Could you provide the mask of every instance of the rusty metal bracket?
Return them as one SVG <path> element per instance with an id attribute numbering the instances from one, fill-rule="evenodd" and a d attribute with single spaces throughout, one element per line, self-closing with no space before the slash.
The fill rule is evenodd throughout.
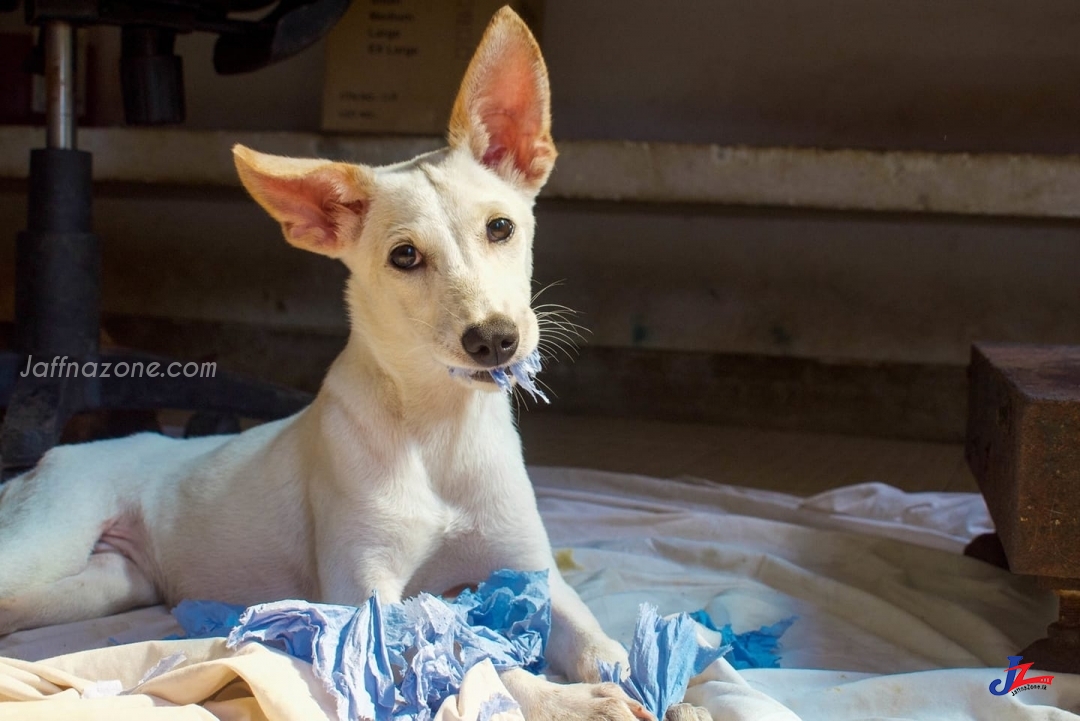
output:
<path id="1" fill-rule="evenodd" d="M 989 508 L 1009 570 L 1014 573 L 1036 576 L 1042 586 L 1056 592 L 1060 605 L 1059 620 L 1048 626 L 1048 637 L 1030 644 L 1021 654 L 1042 669 L 1080 674 L 1080 346 L 976 345 L 972 350 L 969 372 L 969 416 L 965 454 Z M 968 548 L 968 554 L 990 560 L 996 558 L 994 542 L 979 538 Z"/>

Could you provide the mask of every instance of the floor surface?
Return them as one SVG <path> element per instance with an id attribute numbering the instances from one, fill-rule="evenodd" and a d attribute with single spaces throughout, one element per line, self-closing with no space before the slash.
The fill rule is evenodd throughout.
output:
<path id="1" fill-rule="evenodd" d="M 588 468 L 661 477 L 689 475 L 724 483 L 809 496 L 836 487 L 871 481 L 882 482 L 907 491 L 978 492 L 978 488 L 964 460 L 962 445 L 825 434 L 763 430 L 752 428 L 666 422 L 613 417 L 579 416 L 525 410 L 519 414 L 519 427 L 528 464 Z M 180 434 L 188 414 L 162 414 L 162 420 L 171 433 Z"/>
<path id="2" fill-rule="evenodd" d="M 809 496 L 834 487 L 872 481 L 886 483 L 910 492 L 925 491 L 977 492 L 975 481 L 966 465 L 960 445 L 704 425 L 524 412 L 519 422 L 528 464 L 574 466 L 663 477 L 690 475 L 725 483 Z"/>

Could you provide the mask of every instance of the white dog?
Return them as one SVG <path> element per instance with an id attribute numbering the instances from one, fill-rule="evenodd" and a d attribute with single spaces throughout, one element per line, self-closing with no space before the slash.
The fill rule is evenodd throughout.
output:
<path id="1" fill-rule="evenodd" d="M 597 659 L 627 664 L 626 650 L 606 636 L 590 611 L 558 573 L 525 468 L 508 398 L 487 372 L 526 357 L 538 346 L 540 332 L 530 293 L 534 227 L 533 202 L 555 163 L 546 68 L 535 41 L 521 19 L 506 7 L 494 17 L 468 69 L 450 117 L 449 147 L 386 168 L 269 156 L 238 146 L 233 150 L 240 178 L 253 197 L 280 223 L 289 244 L 340 259 L 352 273 L 346 290 L 352 334 L 313 403 L 295 416 L 239 434 L 181 441 L 152 434 L 53 449 L 34 470 L 6 484 L 0 496 L 0 633 L 115 613 L 138 606 L 198 597 L 247 604 L 294 597 L 357 606 L 376 590 L 384 601 L 476 583 L 496 569 L 549 570 L 554 619 L 547 656 L 552 669 L 579 683 L 560 686 L 517 669 L 502 676 L 529 720 L 652 718 L 613 684 L 598 684 Z"/>

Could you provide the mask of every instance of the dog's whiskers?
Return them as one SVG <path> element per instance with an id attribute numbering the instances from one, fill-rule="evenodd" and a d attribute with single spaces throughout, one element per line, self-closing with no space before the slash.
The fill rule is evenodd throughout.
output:
<path id="1" fill-rule="evenodd" d="M 569 319 L 568 315 L 574 316 L 579 314 L 571 309 L 561 310 L 539 310 L 539 308 L 534 308 L 534 312 L 540 325 L 546 323 L 558 325 L 566 329 L 574 329 L 578 331 L 591 333 L 590 329 Z"/>
<path id="2" fill-rule="evenodd" d="M 461 318 L 446 306 L 445 302 L 440 302 L 441 308 L 445 311 L 452 317 L 459 322 L 463 322 Z"/>
<path id="3" fill-rule="evenodd" d="M 545 333 L 548 338 L 555 339 L 559 339 L 577 348 L 577 343 L 574 335 L 556 328 L 550 327 L 542 330 L 542 333 Z"/>
<path id="4" fill-rule="evenodd" d="M 408 317 L 408 320 L 416 322 L 434 330 L 435 330 L 434 325 L 423 320 L 418 318 L 412 317 Z"/>
<path id="5" fill-rule="evenodd" d="M 541 340 L 538 345 L 547 353 L 552 360 L 558 360 L 560 350 L 568 359 L 573 360 L 578 350 L 576 346 L 560 339 L 548 337 Z"/>
<path id="6" fill-rule="evenodd" d="M 409 350 L 405 351 L 404 357 L 408 358 L 417 351 L 428 350 L 431 348 L 426 344 L 421 344 L 416 346 Z"/>
<path id="7" fill-rule="evenodd" d="M 548 284 L 535 293 L 532 297 L 530 303 L 535 302 L 538 297 L 545 292 L 550 289 L 564 284 L 565 279 L 561 279 L 552 282 Z"/>
<path id="8" fill-rule="evenodd" d="M 543 381 L 537 378 L 536 382 L 544 388 L 554 398 L 558 398 L 558 395 L 553 390 L 550 385 Z"/>
<path id="9" fill-rule="evenodd" d="M 543 319 L 539 324 L 542 330 L 550 330 L 555 329 L 568 335 L 573 336 L 581 340 L 586 340 L 584 333 L 592 333 L 589 329 L 573 324 L 568 324 L 561 322 L 548 319 Z"/>
<path id="10" fill-rule="evenodd" d="M 528 405 L 520 389 L 516 385 L 511 387 L 511 395 L 514 401 L 515 407 L 515 412 L 518 416 L 524 408 L 527 412 L 528 408 Z"/>
<path id="11" fill-rule="evenodd" d="M 554 310 L 544 311 L 540 310 L 535 312 L 538 318 L 553 318 L 561 320 L 565 322 L 574 322 L 567 316 L 577 315 L 577 314 L 567 311 Z"/>
<path id="12" fill-rule="evenodd" d="M 554 308 L 577 315 L 579 312 L 565 305 L 556 303 L 547 303 L 533 306 L 535 309 L 550 308 Z M 533 302 L 535 302 L 535 298 L 534 296 Z"/>

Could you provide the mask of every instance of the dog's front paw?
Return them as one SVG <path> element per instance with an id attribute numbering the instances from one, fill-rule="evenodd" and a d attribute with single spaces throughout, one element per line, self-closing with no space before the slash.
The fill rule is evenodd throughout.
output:
<path id="1" fill-rule="evenodd" d="M 701 707 L 696 707 L 691 704 L 685 703 L 679 703 L 668 708 L 663 721 L 712 721 L 711 714 L 705 709 Z"/>
<path id="2" fill-rule="evenodd" d="M 512 696 L 520 705 L 526 721 L 634 721 L 638 719 L 645 721 L 656 721 L 655 717 L 639 703 L 630 698 L 617 683 L 585 683 L 565 684 L 555 683 L 541 676 L 537 676 L 522 669 L 511 669 L 500 674 L 501 679 Z"/>
<path id="3" fill-rule="evenodd" d="M 600 671 L 600 663 L 619 668 L 622 675 L 621 681 L 629 676 L 629 658 L 626 650 L 620 643 L 609 638 L 604 638 L 601 642 L 593 644 L 579 653 L 576 658 L 573 679 L 594 684 L 601 682 Z"/>
<path id="4" fill-rule="evenodd" d="M 565 721 L 571 719 L 583 721 L 656 721 L 655 717 L 639 703 L 630 698 L 616 683 L 582 684 L 551 684 L 540 693 L 532 695 L 529 705 L 522 705 L 527 721 Z"/>

